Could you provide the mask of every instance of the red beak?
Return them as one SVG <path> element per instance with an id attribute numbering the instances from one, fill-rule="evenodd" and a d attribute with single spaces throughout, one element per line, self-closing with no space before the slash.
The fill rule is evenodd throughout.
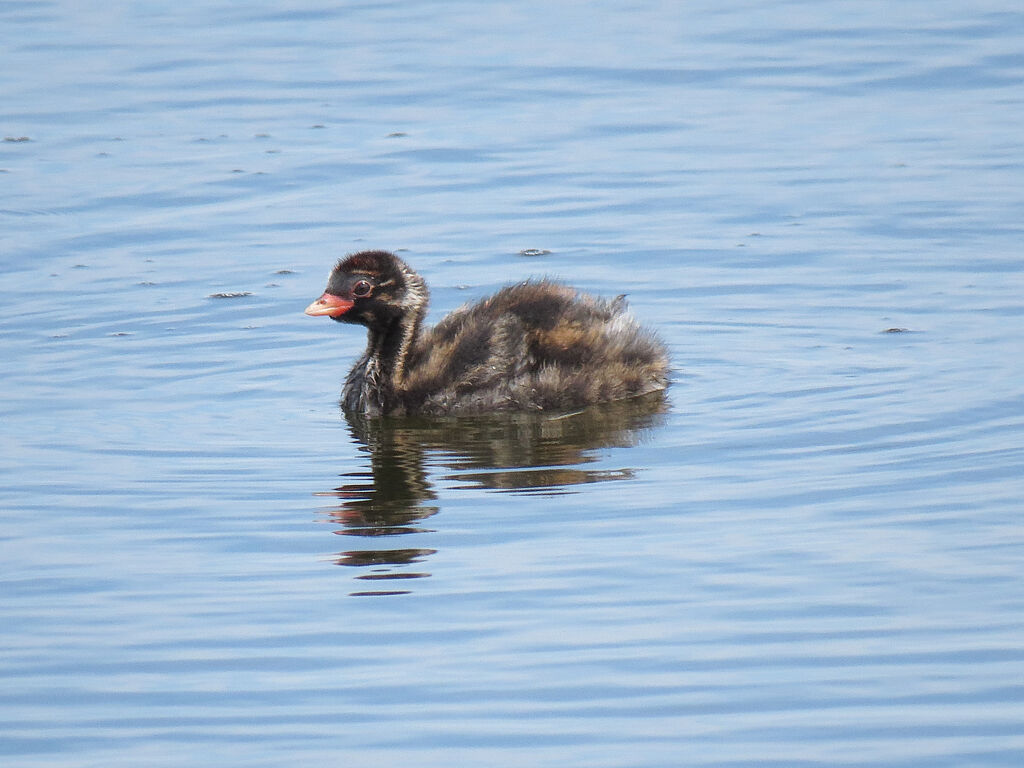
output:
<path id="1" fill-rule="evenodd" d="M 343 314 L 352 308 L 354 302 L 350 300 L 331 294 L 325 292 L 322 296 L 308 306 L 305 310 L 305 314 L 312 316 L 324 316 L 337 317 Z"/>

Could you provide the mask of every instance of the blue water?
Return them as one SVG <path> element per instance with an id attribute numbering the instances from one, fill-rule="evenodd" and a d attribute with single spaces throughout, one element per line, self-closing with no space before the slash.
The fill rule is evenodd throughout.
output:
<path id="1" fill-rule="evenodd" d="M 1024 12 L 1009 3 L 758 2 L 246 4 L 183 2 L 86 6 L 62 1 L 0 4 L 0 321 L 4 352 L 0 391 L 0 760 L 6 766 L 277 766 L 309 763 L 438 766 L 1019 766 L 1024 758 L 1024 176 Z M 431 284 L 433 319 L 510 281 L 547 274 L 606 297 L 627 293 L 634 312 L 669 343 L 674 370 L 668 396 L 571 415 L 349 425 L 336 409 L 340 382 L 364 341 L 357 329 L 302 316 L 337 256 L 367 247 L 397 249 Z"/>

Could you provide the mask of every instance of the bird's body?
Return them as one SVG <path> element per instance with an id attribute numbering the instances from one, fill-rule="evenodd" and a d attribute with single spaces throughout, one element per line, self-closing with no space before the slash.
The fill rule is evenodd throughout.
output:
<path id="1" fill-rule="evenodd" d="M 366 251 L 342 259 L 331 273 L 326 292 L 306 309 L 307 314 L 330 316 L 339 321 L 365 325 L 368 329 L 368 347 L 347 376 L 342 395 L 342 408 L 349 414 L 446 414 L 520 410 L 564 410 L 654 392 L 667 386 L 668 360 L 663 344 L 626 312 L 623 298 L 608 301 L 581 294 L 559 283 L 543 280 L 507 286 L 489 298 L 452 312 L 432 329 L 422 326 L 429 294 L 422 279 L 397 257 L 385 251 Z"/>

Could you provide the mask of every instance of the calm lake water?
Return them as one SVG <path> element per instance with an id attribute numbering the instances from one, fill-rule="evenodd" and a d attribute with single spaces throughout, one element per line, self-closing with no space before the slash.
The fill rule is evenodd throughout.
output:
<path id="1" fill-rule="evenodd" d="M 355 765 L 616 767 L 693 766 L 1015 766 L 1024 759 L 1024 15 L 1012 2 L 596 2 L 162 3 L 151 0 L 91 7 L 66 1 L 0 4 L 0 247 L 3 366 L 0 388 L 0 760 L 6 767 Z M 528 275 L 551 275 L 606 297 L 623 293 L 672 348 L 674 382 L 665 397 L 546 417 L 347 423 L 336 408 L 341 380 L 365 341 L 359 330 L 302 315 L 339 255 L 368 247 L 397 249 L 432 285 L 432 318 Z"/>

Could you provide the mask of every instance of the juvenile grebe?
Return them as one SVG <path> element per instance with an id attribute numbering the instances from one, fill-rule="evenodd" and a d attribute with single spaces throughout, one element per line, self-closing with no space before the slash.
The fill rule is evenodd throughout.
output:
<path id="1" fill-rule="evenodd" d="M 368 347 L 353 367 L 344 384 L 341 405 L 348 414 L 443 414 L 522 410 L 566 410 L 652 392 L 666 388 L 669 365 L 665 346 L 626 312 L 624 297 L 609 301 L 581 294 L 566 286 L 545 280 L 529 281 L 505 287 L 491 297 L 452 312 L 433 328 L 422 327 L 429 295 L 423 279 L 394 254 L 384 251 L 363 251 L 341 260 L 331 272 L 325 293 L 305 309 L 306 315 L 326 315 L 340 322 L 361 324 L 368 328 Z"/>

